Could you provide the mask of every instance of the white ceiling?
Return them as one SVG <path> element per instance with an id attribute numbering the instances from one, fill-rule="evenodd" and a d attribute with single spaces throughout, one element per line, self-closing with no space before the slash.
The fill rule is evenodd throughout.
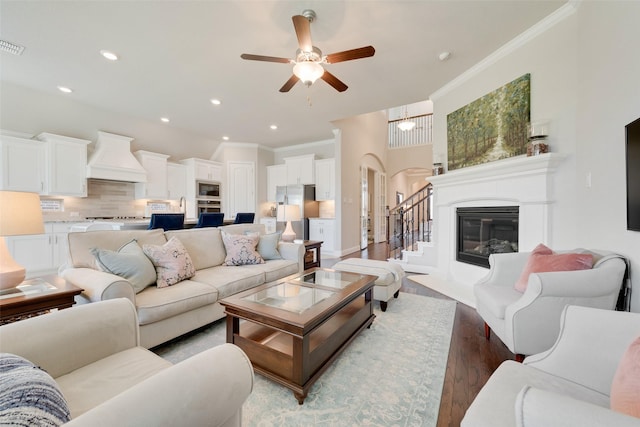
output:
<path id="1" fill-rule="evenodd" d="M 0 75 L 3 80 L 38 90 L 70 97 L 82 103 L 157 122 L 164 116 L 172 120 L 167 125 L 200 134 L 216 142 L 228 134 L 230 141 L 257 143 L 274 148 L 294 144 L 333 138 L 331 121 L 426 100 L 436 90 L 564 4 L 567 0 L 431 1 L 102 1 L 12 1 L 0 0 L 0 38 L 26 47 L 21 56 L 0 52 Z M 311 25 L 312 40 L 325 54 L 371 45 L 377 50 L 374 57 L 328 65 L 327 69 L 350 87 L 341 94 L 321 80 L 308 89 L 299 82 L 288 94 L 277 91 L 292 74 L 292 65 L 241 60 L 240 54 L 247 53 L 292 58 L 298 45 L 291 18 L 309 8 L 315 10 L 317 18 Z M 101 49 L 111 50 L 121 56 L 118 62 L 107 61 L 98 54 Z M 57 85 L 69 86 L 75 91 L 68 96 L 57 91 Z M 449 60 L 441 62 L 437 56 L 444 51 L 452 52 Z M 222 99 L 222 105 L 213 107 L 210 98 Z M 280 127 L 275 131 L 268 129 L 272 123 Z"/>

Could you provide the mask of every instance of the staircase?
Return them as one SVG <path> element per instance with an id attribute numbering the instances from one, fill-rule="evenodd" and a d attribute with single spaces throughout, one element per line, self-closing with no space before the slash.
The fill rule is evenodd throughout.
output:
<path id="1" fill-rule="evenodd" d="M 400 264 L 406 272 L 427 273 L 432 271 L 435 266 L 436 254 L 432 241 L 432 234 L 433 190 L 432 185 L 428 184 L 390 210 L 387 216 L 388 261 Z"/>

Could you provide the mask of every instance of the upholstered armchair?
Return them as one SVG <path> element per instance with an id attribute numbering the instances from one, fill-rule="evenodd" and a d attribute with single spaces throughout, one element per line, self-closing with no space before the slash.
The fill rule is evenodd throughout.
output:
<path id="1" fill-rule="evenodd" d="M 477 312 L 485 322 L 485 335 L 489 340 L 491 330 L 516 356 L 516 360 L 522 360 L 523 356 L 539 353 L 550 348 L 558 336 L 560 325 L 560 314 L 567 304 L 613 310 L 616 304 L 626 272 L 626 260 L 613 252 L 576 250 L 572 253 L 589 253 L 593 255 L 593 268 L 576 271 L 560 271 L 531 273 L 526 281 L 526 288 L 523 293 L 514 288 L 529 260 L 530 252 L 494 254 L 489 256 L 490 268 L 488 275 L 474 286 Z"/>

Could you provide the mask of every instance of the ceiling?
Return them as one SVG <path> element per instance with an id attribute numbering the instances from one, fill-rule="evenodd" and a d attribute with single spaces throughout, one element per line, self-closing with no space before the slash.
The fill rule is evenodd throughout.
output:
<path id="1" fill-rule="evenodd" d="M 523 0 L 419 1 L 135 1 L 0 1 L 0 38 L 26 47 L 21 56 L 0 52 L 0 74 L 3 81 L 74 99 L 81 103 L 159 123 L 162 116 L 171 120 L 165 125 L 192 132 L 217 142 L 227 135 L 231 142 L 258 143 L 272 148 L 333 138 L 331 121 L 427 100 L 429 95 L 564 4 L 566 0 L 558 1 Z M 376 49 L 374 57 L 327 65 L 327 69 L 350 87 L 341 94 L 320 80 L 308 88 L 299 82 L 287 94 L 278 91 L 292 74 L 292 65 L 241 60 L 241 53 L 293 58 L 298 44 L 290 17 L 312 8 L 318 16 L 311 26 L 312 41 L 326 54 L 371 45 Z M 103 48 L 114 52 L 121 58 L 115 62 L 106 61 L 99 53 Z M 60 84 L 74 89 L 72 94 L 63 94 L 56 89 Z M 439 61 L 439 54 L 446 51 L 452 54 L 447 61 Z M 223 104 L 214 107 L 209 100 L 219 98 Z"/>

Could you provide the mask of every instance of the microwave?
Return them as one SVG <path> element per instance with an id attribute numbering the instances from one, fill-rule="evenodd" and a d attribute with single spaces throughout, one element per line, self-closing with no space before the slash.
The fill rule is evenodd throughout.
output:
<path id="1" fill-rule="evenodd" d="M 221 199 L 221 184 L 218 182 L 196 181 L 196 199 Z"/>

